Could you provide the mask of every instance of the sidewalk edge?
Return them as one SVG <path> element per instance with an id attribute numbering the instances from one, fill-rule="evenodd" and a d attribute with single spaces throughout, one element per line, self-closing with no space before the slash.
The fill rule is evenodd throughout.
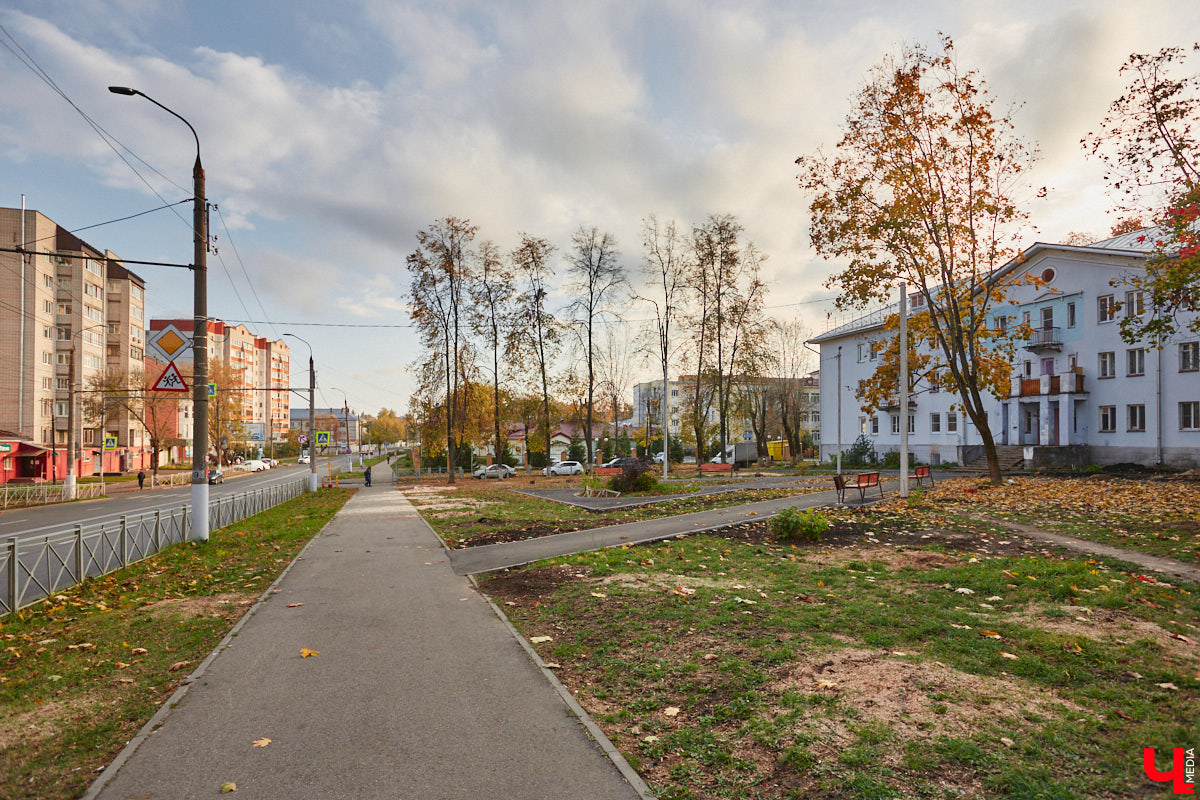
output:
<path id="1" fill-rule="evenodd" d="M 646 783 L 553 672 L 548 668 L 534 649 L 503 612 L 481 589 L 473 576 L 466 576 L 482 598 L 486 601 L 498 618 L 524 650 L 528 656 L 578 719 L 590 736 L 597 744 L 642 800 L 657 800 Z"/>
<path id="2" fill-rule="evenodd" d="M 309 539 L 293 559 L 259 597 L 193 672 L 186 677 L 183 682 L 109 764 L 105 766 L 99 777 L 91 784 L 79 800 L 94 800 L 123 765 L 149 737 L 165 722 L 171 711 L 183 698 L 194 683 L 200 679 L 217 656 L 230 646 L 246 622 L 257 612 L 287 575 L 295 564 L 303 557 L 314 542 L 336 518 L 337 513 Z"/>

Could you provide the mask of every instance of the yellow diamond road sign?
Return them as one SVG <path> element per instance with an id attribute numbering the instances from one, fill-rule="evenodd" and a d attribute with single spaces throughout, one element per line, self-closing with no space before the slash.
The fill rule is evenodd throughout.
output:
<path id="1" fill-rule="evenodd" d="M 165 356 L 168 361 L 173 361 L 186 349 L 190 346 L 190 339 L 187 337 L 172 324 L 168 324 L 150 340 L 151 344 Z"/>

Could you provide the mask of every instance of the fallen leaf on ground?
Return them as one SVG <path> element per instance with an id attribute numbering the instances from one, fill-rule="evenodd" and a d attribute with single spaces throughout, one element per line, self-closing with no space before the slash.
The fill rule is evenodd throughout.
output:
<path id="1" fill-rule="evenodd" d="M 670 717 L 676 716 L 680 713 L 681 709 L 677 707 L 672 706 L 664 709 L 664 715 Z"/>
<path id="2" fill-rule="evenodd" d="M 1001 737 L 1000 741 L 1007 747 L 1012 747 L 1016 744 L 1013 740 L 1007 737 Z"/>
<path id="3" fill-rule="evenodd" d="M 681 585 L 677 585 L 673 591 L 678 594 L 683 595 L 692 595 L 696 593 L 696 589 L 689 588 Z"/>
<path id="4" fill-rule="evenodd" d="M 601 599 L 604 599 L 608 596 L 604 593 L 592 592 L 590 596 Z"/>
<path id="5" fill-rule="evenodd" d="M 973 595 L 974 591 L 968 588 L 964 587 L 960 587 L 956 589 L 955 588 L 955 592 L 960 594 L 967 595 Z"/>
<path id="6" fill-rule="evenodd" d="M 253 747 L 259 748 L 267 746 L 272 743 L 272 739 L 265 737 L 259 739 L 252 742 Z"/>
<path id="7" fill-rule="evenodd" d="M 289 608 L 294 608 L 298 607 L 303 606 L 303 602 L 299 602 L 297 603 L 292 603 L 287 605 L 286 607 Z"/>
<path id="8" fill-rule="evenodd" d="M 235 792 L 237 789 L 235 782 L 230 781 L 222 784 L 220 790 L 222 794 Z"/>
<path id="9" fill-rule="evenodd" d="M 184 661 L 180 661 L 173 664 L 169 667 L 169 671 L 178 671 L 186 666 L 192 662 L 185 660 Z"/>
<path id="10" fill-rule="evenodd" d="M 823 680 L 818 680 L 817 683 L 818 688 L 826 689 L 829 688 L 835 688 L 837 685 L 837 683 L 833 681 Z"/>
<path id="11" fill-rule="evenodd" d="M 140 647 L 136 647 L 131 650 L 132 654 L 137 655 L 148 654 L 148 649 Z"/>
<path id="12" fill-rule="evenodd" d="M 1171 682 L 1166 682 L 1162 683 L 1156 683 L 1155 685 L 1160 688 L 1174 691 L 1178 691 L 1179 687 Z"/>
<path id="13" fill-rule="evenodd" d="M 561 665 L 555 662 L 545 662 L 543 666 L 549 669 L 560 669 Z"/>
<path id="14" fill-rule="evenodd" d="M 318 655 L 319 651 L 308 649 L 310 648 L 300 648 L 300 654 L 301 658 L 307 658 Z"/>
<path id="15" fill-rule="evenodd" d="M 980 629 L 979 633 L 987 638 L 998 639 L 1002 638 L 1000 634 L 996 632 L 984 629 Z"/>
<path id="16" fill-rule="evenodd" d="M 705 661 L 714 660 L 718 658 L 717 654 L 710 653 L 706 653 L 703 657 Z"/>
<path id="17" fill-rule="evenodd" d="M 547 642 L 552 641 L 552 637 L 548 636 L 535 636 L 530 638 L 530 642 L 535 644 Z"/>
<path id="18" fill-rule="evenodd" d="M 1000 655 L 1004 658 L 1011 660 L 1018 660 L 1018 656 L 1007 652 L 1001 651 Z"/>

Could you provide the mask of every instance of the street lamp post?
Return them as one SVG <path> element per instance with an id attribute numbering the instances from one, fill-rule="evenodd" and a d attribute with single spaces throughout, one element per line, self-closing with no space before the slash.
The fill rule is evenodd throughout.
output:
<path id="1" fill-rule="evenodd" d="M 196 157 L 193 168 L 193 219 L 194 257 L 193 262 L 194 284 L 193 370 L 193 413 L 194 417 L 192 486 L 191 495 L 191 519 L 192 537 L 200 541 L 208 541 L 208 485 L 207 468 L 208 434 L 207 295 L 206 284 L 207 222 L 205 191 L 205 177 L 200 155 L 200 146 L 196 129 L 183 117 L 137 89 L 110 85 L 109 92 L 130 96 L 139 95 L 182 121 L 194 135 L 196 146 Z"/>
<path id="2" fill-rule="evenodd" d="M 349 415 L 348 400 L 345 391 L 337 387 L 331 387 L 331 390 L 336 391 L 343 394 L 344 406 L 344 415 L 343 419 L 346 432 L 346 448 L 348 460 L 348 466 L 351 462 L 350 447 L 350 436 Z"/>
<path id="3" fill-rule="evenodd" d="M 309 411 L 308 448 L 310 468 L 308 487 L 310 492 L 315 492 L 318 484 L 315 455 L 316 451 L 315 446 L 315 371 L 311 345 L 304 339 L 294 334 L 284 332 L 284 335 L 297 339 L 306 344 L 309 350 Z"/>

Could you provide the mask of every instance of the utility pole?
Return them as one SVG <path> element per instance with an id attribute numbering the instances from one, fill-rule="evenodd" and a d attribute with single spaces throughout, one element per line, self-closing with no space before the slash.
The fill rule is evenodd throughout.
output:
<path id="1" fill-rule="evenodd" d="M 67 444 L 67 469 L 64 481 L 64 498 L 68 500 L 75 500 L 76 473 L 75 404 L 76 365 L 76 348 L 73 336 L 69 353 L 68 402 L 68 412 L 67 425 L 68 429 Z"/>

